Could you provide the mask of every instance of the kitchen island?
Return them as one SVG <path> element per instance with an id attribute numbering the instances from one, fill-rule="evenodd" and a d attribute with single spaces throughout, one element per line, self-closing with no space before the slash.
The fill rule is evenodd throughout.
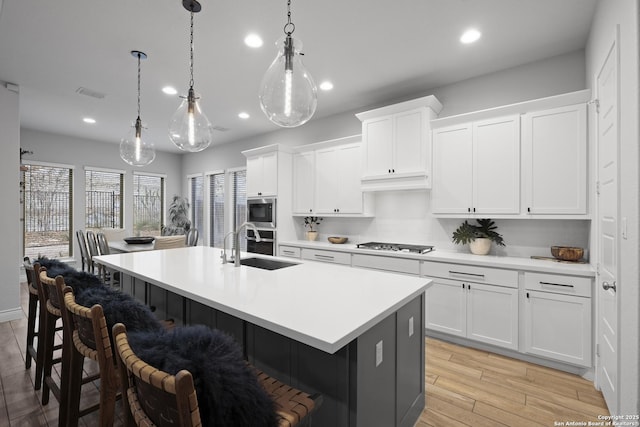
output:
<path id="1" fill-rule="evenodd" d="M 159 317 L 172 317 L 180 324 L 202 323 L 224 330 L 234 336 L 242 346 L 249 361 L 269 374 L 309 393 L 322 393 L 323 404 L 314 418 L 314 426 L 410 426 L 416 422 L 424 406 L 424 291 L 431 280 L 383 272 L 362 270 L 313 262 L 296 262 L 283 268 L 270 270 L 244 265 L 222 264 L 220 249 L 205 247 L 184 248 L 99 256 L 96 261 L 120 272 L 123 289 L 153 307 Z M 242 258 L 256 258 L 288 262 L 292 260 L 242 253 Z"/>

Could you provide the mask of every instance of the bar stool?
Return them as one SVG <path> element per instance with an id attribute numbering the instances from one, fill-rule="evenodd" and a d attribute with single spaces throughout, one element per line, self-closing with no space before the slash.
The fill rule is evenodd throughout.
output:
<path id="1" fill-rule="evenodd" d="M 62 318 L 63 301 L 56 287 L 56 280 L 64 283 L 62 276 L 58 276 L 54 279 L 48 277 L 46 269 L 35 262 L 33 271 L 38 279 L 39 289 L 43 290 L 41 300 L 46 308 L 45 312 L 43 358 L 43 372 L 42 405 L 47 405 L 51 394 L 59 401 L 59 425 L 66 426 L 68 415 L 69 359 L 71 354 L 72 340 L 66 336 L 63 323 L 63 341 L 61 346 L 54 346 L 55 332 L 54 326 L 58 319 Z M 53 367 L 55 363 L 61 363 L 60 382 L 58 383 L 52 375 Z M 62 347 L 62 357 L 53 359 L 54 350 Z M 90 382 L 98 379 L 100 375 L 94 375 L 83 379 L 83 383 Z"/>
<path id="2" fill-rule="evenodd" d="M 38 286 L 36 282 L 34 268 L 28 256 L 23 258 L 23 263 L 27 280 L 27 284 L 29 293 L 28 310 L 27 336 L 25 362 L 25 369 L 30 369 L 33 359 L 36 365 L 36 375 L 34 381 L 34 386 L 35 390 L 39 390 L 42 384 L 43 358 L 44 354 L 43 349 L 43 336 L 44 326 L 43 326 L 45 315 L 43 312 L 44 308 L 42 304 L 39 304 L 39 293 Z M 37 347 L 33 345 L 36 337 L 38 338 L 37 343 Z M 36 331 L 36 320 L 38 320 L 38 326 Z"/>
<path id="3" fill-rule="evenodd" d="M 77 304 L 72 290 L 69 286 L 65 286 L 63 278 L 59 276 L 56 279 L 56 288 L 65 304 L 62 310 L 63 323 L 65 330 L 65 340 L 70 337 L 73 344 L 69 349 L 69 367 L 64 381 L 69 381 L 68 392 L 68 418 L 67 425 L 76 426 L 80 417 L 99 409 L 99 425 L 103 427 L 113 426 L 115 414 L 115 406 L 119 389 L 119 380 L 105 316 L 101 305 L 95 304 L 90 308 Z M 100 398 L 97 404 L 81 410 L 80 405 L 81 389 L 83 382 L 82 375 L 85 357 L 98 362 L 100 383 Z"/>

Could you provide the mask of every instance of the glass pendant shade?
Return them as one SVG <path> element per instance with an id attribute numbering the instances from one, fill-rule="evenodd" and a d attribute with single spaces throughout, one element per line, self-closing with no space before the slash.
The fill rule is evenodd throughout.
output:
<path id="1" fill-rule="evenodd" d="M 130 165 L 142 167 L 152 163 L 156 155 L 154 146 L 151 142 L 147 132 L 146 131 L 144 137 L 142 133 L 143 128 L 139 118 L 138 118 L 135 123 L 130 129 L 126 136 L 121 139 L 120 146 L 120 155 L 123 160 Z"/>
<path id="2" fill-rule="evenodd" d="M 174 144 L 183 151 L 192 152 L 198 152 L 207 148 L 211 143 L 213 136 L 213 128 L 207 117 L 202 112 L 199 106 L 198 99 L 191 88 L 187 97 L 183 99 L 181 104 L 172 117 L 169 126 L 169 137 Z"/>
<path id="3" fill-rule="evenodd" d="M 288 36 L 277 43 L 279 50 L 275 59 L 266 72 L 261 83 L 259 95 L 261 108 L 270 121 L 282 127 L 296 127 L 305 123 L 314 115 L 317 105 L 317 87 L 312 77 L 303 64 L 301 58 L 302 43 L 298 39 Z"/>

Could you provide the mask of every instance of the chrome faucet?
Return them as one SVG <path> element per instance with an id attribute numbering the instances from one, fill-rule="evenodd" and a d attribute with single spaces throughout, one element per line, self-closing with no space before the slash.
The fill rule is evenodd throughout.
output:
<path id="1" fill-rule="evenodd" d="M 260 235 L 258 230 L 254 224 L 249 222 L 243 222 L 237 229 L 226 234 L 223 240 L 223 251 L 221 256 L 223 264 L 229 262 L 226 257 L 226 241 L 229 234 L 234 234 L 234 253 L 232 253 L 232 258 L 236 267 L 240 267 L 240 255 L 239 251 L 240 245 L 240 234 L 243 228 L 249 228 L 254 231 L 255 235 L 256 243 L 261 241 Z"/>

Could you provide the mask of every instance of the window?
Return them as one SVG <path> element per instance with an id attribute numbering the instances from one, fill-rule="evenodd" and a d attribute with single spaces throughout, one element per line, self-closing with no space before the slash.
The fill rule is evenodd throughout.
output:
<path id="1" fill-rule="evenodd" d="M 203 198 L 204 194 L 203 188 L 204 178 L 201 174 L 197 176 L 193 176 L 189 178 L 191 213 L 191 227 L 199 230 L 203 230 L 203 212 L 204 202 Z"/>
<path id="2" fill-rule="evenodd" d="M 73 169 L 68 166 L 60 166 L 30 164 L 23 175 L 23 203 L 23 240 L 24 256 L 33 257 L 45 256 L 51 258 L 59 258 L 72 256 L 73 237 L 72 220 L 73 195 L 72 191 L 73 175 Z"/>
<path id="3" fill-rule="evenodd" d="M 123 228 L 123 180 L 124 176 L 123 172 L 92 169 L 85 169 L 86 215 L 85 223 L 87 229 L 116 228 Z"/>
<path id="4" fill-rule="evenodd" d="M 221 248 L 224 246 L 223 240 L 225 235 L 225 216 L 224 211 L 225 203 L 224 199 L 225 195 L 225 173 L 217 173 L 215 174 L 209 175 L 209 187 L 210 195 L 209 200 L 210 240 L 210 246 Z"/>
<path id="5" fill-rule="evenodd" d="M 136 236 L 141 236 L 160 235 L 162 226 L 164 223 L 164 196 L 165 178 L 158 175 L 149 175 L 139 174 L 134 172 L 133 181 L 133 231 Z"/>
<path id="6" fill-rule="evenodd" d="M 216 173 L 209 175 L 209 228 L 210 232 L 209 241 L 211 246 L 222 248 L 225 235 L 230 231 L 234 230 L 246 220 L 246 169 Z M 240 250 L 246 251 L 246 239 L 240 238 L 241 246 Z M 232 243 L 230 240 L 227 244 L 228 249 L 232 247 Z"/>

